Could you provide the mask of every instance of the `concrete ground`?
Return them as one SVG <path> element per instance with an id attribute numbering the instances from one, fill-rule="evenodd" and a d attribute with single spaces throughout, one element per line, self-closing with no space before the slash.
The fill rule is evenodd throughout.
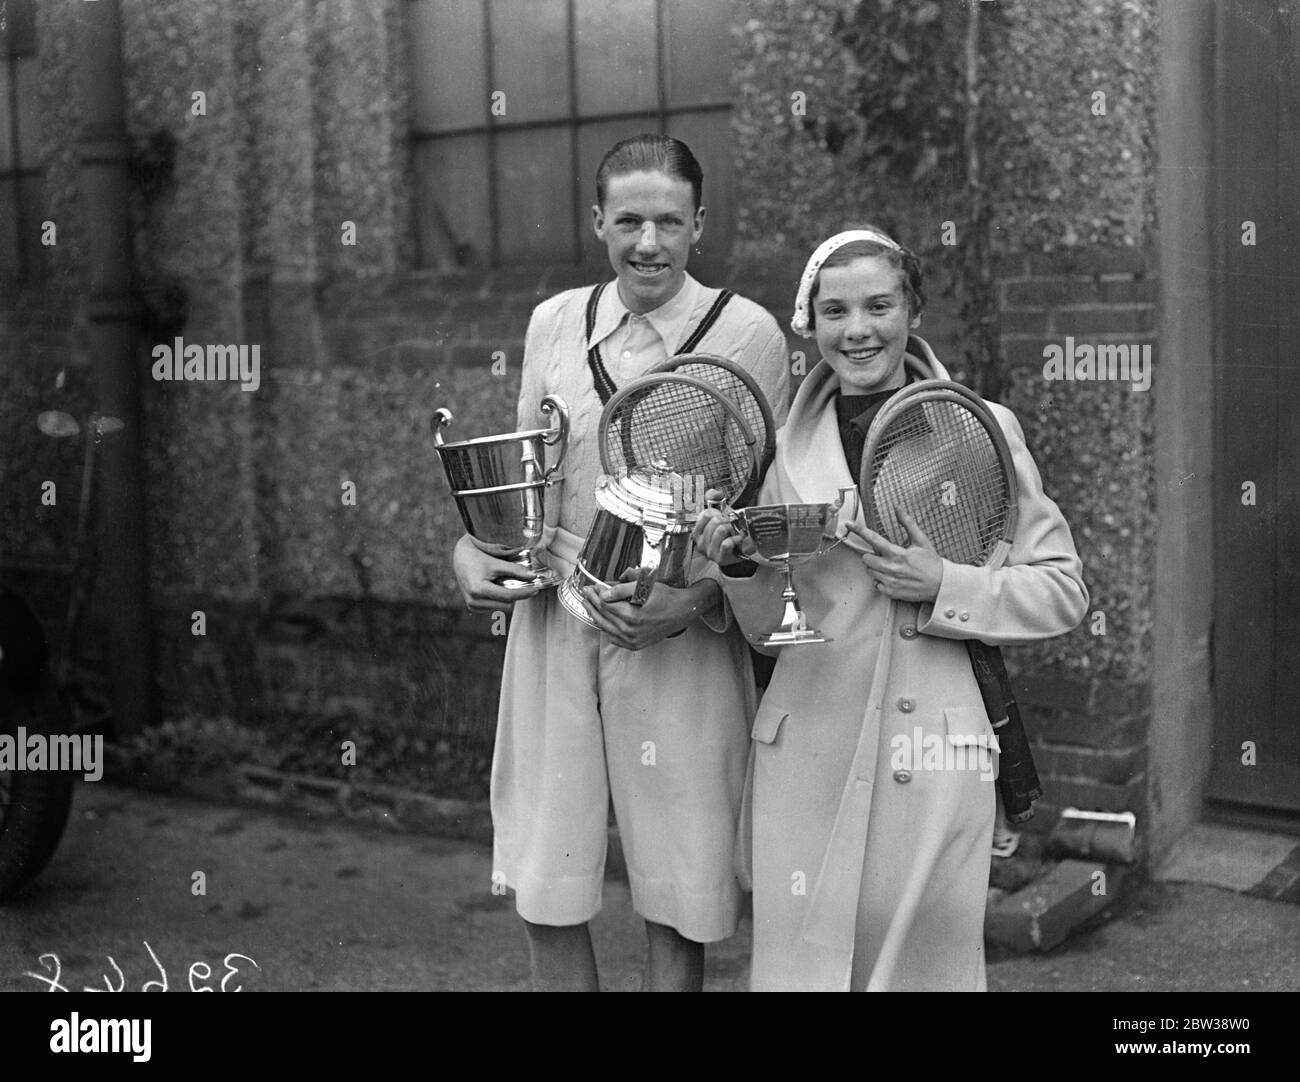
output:
<path id="1" fill-rule="evenodd" d="M 50 866 L 25 894 L 0 911 L 0 990 L 44 991 L 55 972 L 68 989 L 123 981 L 129 991 L 165 974 L 170 989 L 239 984 L 248 990 L 526 990 L 526 942 L 509 900 L 491 894 L 489 849 L 479 845 L 358 828 L 344 823 L 285 817 L 274 812 L 193 802 L 99 784 L 80 786 L 69 828 Z M 1157 880 L 1122 901 L 1090 928 L 1048 954 L 991 959 L 989 987 L 1001 991 L 1295 990 L 1300 987 L 1300 906 L 1248 896 L 1221 887 Z M 644 939 L 624 882 L 607 882 L 605 908 L 592 925 L 604 988 L 622 991 L 636 990 Z M 716 991 L 744 990 L 748 981 L 748 924 L 735 938 L 708 951 L 707 988 Z M 196 873 L 201 873 L 205 893 L 196 893 Z"/>
<path id="2" fill-rule="evenodd" d="M 1155 879 L 1167 882 L 1192 882 L 1300 902 L 1297 882 L 1300 878 L 1300 838 L 1261 831 L 1238 829 L 1214 823 L 1199 823 L 1179 838 L 1155 871 Z"/>

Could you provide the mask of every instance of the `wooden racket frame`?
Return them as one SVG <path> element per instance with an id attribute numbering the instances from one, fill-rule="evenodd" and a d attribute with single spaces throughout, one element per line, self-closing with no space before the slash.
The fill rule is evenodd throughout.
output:
<path id="1" fill-rule="evenodd" d="M 1006 818 L 1013 824 L 1021 824 L 1034 816 L 1034 802 L 1042 798 L 1041 784 L 1000 647 L 988 645 L 976 639 L 966 639 L 965 643 L 982 701 L 1000 748 L 1000 769 L 996 780 Z M 886 428 L 899 412 L 924 401 L 955 401 L 968 408 L 987 429 L 1007 479 L 1009 505 L 1002 535 L 985 561 L 977 566 L 998 570 L 1005 562 L 1013 543 L 1019 517 L 1019 493 L 1014 464 L 1004 432 L 986 403 L 966 387 L 949 380 L 924 379 L 907 386 L 884 405 L 871 424 L 859 469 L 858 483 L 867 520 L 872 529 L 885 536 L 872 495 L 871 463 Z"/>
<path id="2" fill-rule="evenodd" d="M 754 398 L 763 420 L 765 430 L 762 450 L 756 460 L 750 483 L 730 506 L 745 507 L 755 496 L 769 467 L 774 459 L 776 440 L 776 428 L 775 417 L 768 400 L 753 375 L 735 362 L 725 357 L 706 353 L 688 353 L 670 357 L 652 368 L 651 373 L 675 372 L 686 365 L 710 365 L 724 370 L 737 378 Z M 708 383 L 708 378 L 697 375 L 693 378 L 703 378 Z M 727 393 L 720 388 L 716 388 L 722 395 Z"/>
<path id="3" fill-rule="evenodd" d="M 889 424 L 902 412 L 926 401 L 954 402 L 968 409 L 987 431 L 1007 480 L 1008 509 L 999 537 L 986 559 L 979 566 L 995 569 L 1003 565 L 1013 544 L 1019 517 L 1019 495 L 1014 463 L 1006 438 L 996 418 L 983 400 L 968 388 L 951 380 L 927 379 L 906 386 L 884 404 L 870 425 L 858 472 L 858 483 L 867 525 L 888 538 L 894 531 L 885 529 L 872 495 L 874 484 L 871 467 L 877 449 Z"/>
<path id="4" fill-rule="evenodd" d="M 627 398 L 639 392 L 643 393 L 658 385 L 677 383 L 698 388 L 712 396 L 737 423 L 748 447 L 752 463 L 756 463 L 756 437 L 739 409 L 729 397 L 709 382 L 697 377 L 668 372 L 656 372 L 652 372 L 626 384 L 613 395 L 602 411 L 598 433 L 601 464 L 605 473 L 612 476 L 617 472 L 608 454 L 609 428 L 611 420 L 618 406 Z M 755 466 L 751 464 L 750 481 L 746 482 L 746 488 L 751 484 Z M 669 462 L 669 470 L 678 470 L 678 464 Z"/>

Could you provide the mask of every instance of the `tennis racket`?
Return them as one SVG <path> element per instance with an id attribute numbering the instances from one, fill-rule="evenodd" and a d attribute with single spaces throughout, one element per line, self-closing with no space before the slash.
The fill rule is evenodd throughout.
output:
<path id="1" fill-rule="evenodd" d="M 704 506 L 706 491 L 716 489 L 732 499 L 755 487 L 759 453 L 757 439 L 735 400 L 710 381 L 676 372 L 654 372 L 631 382 L 612 395 L 601 415 L 599 442 L 602 464 L 607 476 L 635 478 L 637 483 L 670 495 L 676 522 L 690 527 Z M 641 605 L 648 599 L 656 568 L 647 565 L 639 575 L 631 603 Z"/>
<path id="2" fill-rule="evenodd" d="M 738 409 L 755 440 L 754 468 L 749 482 L 732 506 L 745 507 L 753 500 L 774 457 L 775 449 L 775 419 L 769 403 L 754 377 L 733 361 L 719 356 L 702 353 L 692 353 L 670 357 L 655 367 L 652 372 L 672 372 L 701 379 L 729 398 Z"/>
<path id="3" fill-rule="evenodd" d="M 1010 449 L 999 424 L 983 400 L 963 386 L 947 380 L 922 380 L 903 389 L 883 406 L 868 430 L 859 476 L 860 489 L 869 527 L 895 544 L 906 545 L 909 537 L 896 512 L 904 508 L 927 534 L 940 556 L 953 562 L 996 569 L 1004 564 L 1012 546 L 1018 518 L 1018 489 Z M 1000 748 L 999 790 L 1008 820 L 1017 824 L 1030 818 L 1042 791 L 1000 648 L 973 640 L 965 640 L 977 683 Z"/>
<path id="4" fill-rule="evenodd" d="M 680 477 L 701 479 L 705 487 L 718 488 L 734 499 L 749 485 L 756 468 L 757 438 L 734 401 L 710 383 L 691 375 L 669 372 L 651 374 L 630 382 L 613 395 L 602 414 L 599 435 L 602 468 L 613 477 L 637 475 L 644 479 Z"/>

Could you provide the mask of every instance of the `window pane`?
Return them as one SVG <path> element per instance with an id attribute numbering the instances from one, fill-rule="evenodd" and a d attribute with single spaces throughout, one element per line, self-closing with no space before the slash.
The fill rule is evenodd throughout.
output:
<path id="1" fill-rule="evenodd" d="M 15 168 L 13 153 L 9 84 L 10 86 L 9 67 L 11 62 L 0 59 L 0 172 L 6 172 Z"/>
<path id="2" fill-rule="evenodd" d="M 491 230 L 495 227 L 497 264 L 569 261 L 580 252 L 583 263 L 605 275 L 608 269 L 603 246 L 590 233 L 595 170 L 603 153 L 617 140 L 646 131 L 667 130 L 689 142 L 706 171 L 705 200 L 709 213 L 702 251 L 693 257 L 693 271 L 725 256 L 732 234 L 729 110 L 688 113 L 665 120 L 655 114 L 662 95 L 670 109 L 731 101 L 731 0 L 409 0 L 415 131 L 424 133 L 497 123 L 507 129 L 493 134 L 416 141 L 417 223 L 421 266 L 445 266 L 492 261 Z M 628 111 L 638 114 L 630 120 L 580 122 L 571 132 L 563 121 Z M 505 113 L 489 117 L 493 92 L 505 93 Z M 666 86 L 660 87 L 660 30 L 665 36 Z M 527 131 L 509 130 L 516 124 L 543 124 Z"/>
<path id="3" fill-rule="evenodd" d="M 410 5 L 411 60 L 416 131 L 433 131 L 482 125 L 487 123 L 489 97 L 486 84 L 485 34 L 483 0 L 414 0 Z"/>
<path id="4" fill-rule="evenodd" d="M 511 261 L 542 262 L 568 262 L 574 258 L 573 219 L 567 211 L 572 204 L 571 133 L 567 126 L 503 133 L 497 137 L 498 204 L 500 219 L 499 242 L 500 265 L 508 265 Z"/>
<path id="5" fill-rule="evenodd" d="M 504 90 L 506 113 L 499 119 L 506 124 L 570 116 L 568 29 L 565 0 L 491 0 L 493 52 L 493 85 L 489 91 Z"/>
<path id="6" fill-rule="evenodd" d="M 578 112 L 585 115 L 658 108 L 657 37 L 654 0 L 576 0 Z"/>
<path id="7" fill-rule="evenodd" d="M 720 110 L 706 113 L 678 115 L 670 118 L 668 133 L 686 143 L 699 161 L 704 173 L 703 203 L 707 211 L 704 230 L 699 246 L 702 267 L 716 268 L 728 258 L 733 232 L 730 121 L 730 112 Z"/>
<path id="8" fill-rule="evenodd" d="M 17 276 L 19 268 L 18 236 L 16 228 L 15 181 L 6 179 L 0 179 L 0 275 Z"/>
<path id="9" fill-rule="evenodd" d="M 664 16 L 667 29 L 668 79 L 667 96 L 670 107 L 697 105 L 706 102 L 730 101 L 731 42 L 728 0 L 664 0 Z"/>
<path id="10" fill-rule="evenodd" d="M 647 132 L 656 133 L 660 130 L 658 119 L 653 114 L 641 117 L 615 121 L 585 123 L 578 126 L 578 180 L 575 212 L 581 225 L 583 264 L 591 270 L 602 273 L 609 269 L 605 248 L 594 235 L 591 226 L 591 207 L 596 202 L 595 177 L 601 158 L 619 140 Z"/>
<path id="11" fill-rule="evenodd" d="M 37 62 L 34 56 L 13 61 L 17 68 L 18 120 L 18 165 L 23 168 L 32 168 L 40 165 L 39 139 L 39 97 L 37 79 Z"/>
<path id="12" fill-rule="evenodd" d="M 417 145 L 415 155 L 417 186 L 416 214 L 420 266 L 451 268 L 472 263 L 484 266 L 491 261 L 488 176 L 487 135 L 473 135 L 424 141 Z"/>
<path id="13" fill-rule="evenodd" d="M 3 29 L 0 29 L 0 56 L 12 56 L 30 54 L 36 52 L 36 17 L 35 0 L 4 0 L 0 5 L 0 9 L 3 13 Z"/>

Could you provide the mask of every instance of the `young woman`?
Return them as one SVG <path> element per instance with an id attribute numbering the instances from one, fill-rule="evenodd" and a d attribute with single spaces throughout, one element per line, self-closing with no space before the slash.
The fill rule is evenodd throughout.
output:
<path id="1" fill-rule="evenodd" d="M 552 590 L 521 598 L 494 581 L 519 569 L 482 553 L 467 536 L 456 545 L 454 567 L 466 603 L 477 612 L 514 608 L 507 644 L 491 790 L 494 831 L 494 879 L 512 887 L 529 936 L 535 989 L 596 989 L 598 981 L 586 922 L 600 909 L 610 800 L 620 828 L 634 907 L 646 922 L 649 943 L 646 989 L 700 989 L 704 944 L 734 934 L 743 897 L 732 863 L 753 707 L 753 678 L 745 643 L 729 622 L 718 583 L 709 578 L 679 590 L 656 583 L 644 607 L 630 605 L 634 583 L 585 594 L 597 631 L 567 613 Z M 611 392 L 686 346 L 730 358 L 751 370 L 781 419 L 789 389 L 785 340 L 771 314 L 749 300 L 698 284 L 686 271 L 687 257 L 703 231 L 702 170 L 685 143 L 647 134 L 612 147 L 597 170 L 593 226 L 607 249 L 616 280 L 559 294 L 535 308 L 527 331 L 518 416 L 520 429 L 546 427 L 537 405 L 548 392 L 562 396 L 571 412 L 563 485 L 546 502 L 551 538 L 545 560 L 564 576 L 571 572 L 595 513 L 594 489 L 599 474 L 598 421 Z"/>
<path id="2" fill-rule="evenodd" d="M 1021 643 L 1061 635 L 1082 621 L 1088 598 L 1069 528 L 1043 487 L 1015 418 L 1005 407 L 990 403 L 1012 450 L 1021 500 L 1017 538 L 1005 566 L 997 571 L 953 564 L 940 558 L 913 520 L 903 519 L 912 541 L 900 548 L 842 512 L 850 540 L 797 571 L 797 585 L 805 614 L 832 642 L 782 648 L 754 725 L 752 775 L 753 985 L 754 990 L 984 990 L 983 925 L 995 804 L 991 769 L 899 769 L 894 753 L 900 740 L 976 745 L 993 737 L 962 639 L 975 638 L 991 644 Z M 803 336 L 815 335 L 822 358 L 798 390 L 758 503 L 830 502 L 841 487 L 855 485 L 868 427 L 877 410 L 912 376 L 904 359 L 931 378 L 949 378 L 925 342 L 909 333 L 919 322 L 924 299 L 919 261 L 882 232 L 872 229 L 839 233 L 816 249 L 802 277 L 792 327 Z M 780 574 L 737 562 L 739 540 L 723 514 L 710 510 L 700 520 L 695 540 L 724 570 L 724 589 L 739 623 L 751 638 L 778 625 L 782 611 Z"/>

